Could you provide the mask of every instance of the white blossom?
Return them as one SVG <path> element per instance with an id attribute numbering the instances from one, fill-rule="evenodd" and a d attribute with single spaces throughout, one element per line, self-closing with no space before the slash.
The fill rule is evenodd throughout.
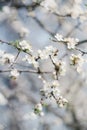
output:
<path id="1" fill-rule="evenodd" d="M 36 104 L 36 105 L 34 109 L 34 113 L 37 114 L 39 114 L 41 116 L 45 115 L 44 114 L 42 111 L 43 108 L 41 103 L 40 103 Z"/>
<path id="2" fill-rule="evenodd" d="M 42 95 L 49 98 L 51 96 L 51 92 L 53 92 L 59 95 L 60 92 L 58 88 L 59 84 L 60 83 L 56 80 L 51 81 L 53 82 L 44 82 L 44 86 L 43 89 L 40 90 Z"/>
<path id="3" fill-rule="evenodd" d="M 36 106 L 36 108 L 40 110 L 41 111 L 42 111 L 42 107 L 41 103 L 38 103 Z"/>
<path id="4" fill-rule="evenodd" d="M 17 69 L 12 69 L 10 73 L 10 75 L 11 77 L 16 79 L 19 75 L 19 71 L 18 73 Z"/>
<path id="5" fill-rule="evenodd" d="M 61 96 L 60 96 L 58 100 L 57 101 L 57 102 L 59 106 L 60 107 L 64 107 L 64 104 L 65 106 L 68 102 L 67 99 L 66 99 Z"/>
<path id="6" fill-rule="evenodd" d="M 47 52 L 44 50 L 38 50 L 38 55 L 40 58 L 40 59 L 44 60 L 49 58 L 49 55 L 45 53 Z"/>
<path id="7" fill-rule="evenodd" d="M 23 40 L 24 41 L 20 41 L 19 44 L 20 48 L 23 50 L 30 50 L 28 51 L 32 52 L 32 47 L 31 46 L 27 41 Z"/>
<path id="8" fill-rule="evenodd" d="M 47 1 L 49 0 L 45 0 L 41 2 L 41 6 L 42 6 L 48 10 L 49 11 L 53 11 L 51 12 L 57 11 L 57 5 L 55 1 L 53 0 L 51 0 Z"/>
<path id="9" fill-rule="evenodd" d="M 58 50 L 58 49 L 52 46 L 46 46 L 48 47 L 44 47 L 46 48 L 42 50 L 38 50 L 38 57 L 40 57 L 40 59 L 44 60 L 49 58 L 49 56 L 55 56 L 57 54 Z"/>
<path id="10" fill-rule="evenodd" d="M 30 64 L 31 64 L 37 69 L 39 66 L 39 64 L 37 60 L 36 60 L 34 56 L 31 56 L 25 55 L 25 57 L 21 60 L 26 61 Z"/>
<path id="11" fill-rule="evenodd" d="M 72 54 L 70 58 L 71 62 L 71 64 L 75 66 L 78 73 L 79 72 L 80 73 L 82 69 L 82 66 L 85 60 L 84 60 L 80 54 L 78 55 Z"/>
<path id="12" fill-rule="evenodd" d="M 55 99 L 56 103 L 61 107 L 62 107 L 69 102 L 64 98 L 62 97 L 59 89 L 59 84 L 58 80 L 53 80 L 55 81 L 48 82 L 44 82 L 44 87 L 45 88 L 41 89 L 42 96 L 47 99 L 51 99 L 49 100 Z"/>
<path id="13" fill-rule="evenodd" d="M 60 42 L 60 41 L 64 41 L 63 36 L 62 35 L 57 33 L 55 36 L 56 39 Z"/>
<path id="14" fill-rule="evenodd" d="M 80 39 L 68 37 L 69 38 L 63 38 L 63 36 L 57 33 L 55 36 L 55 38 L 56 38 L 58 42 L 62 42 L 67 45 L 67 48 L 70 49 L 75 49 L 75 46 L 78 44 L 79 40 Z"/>
<path id="15" fill-rule="evenodd" d="M 1 64 L 8 64 L 14 62 L 15 57 L 14 56 L 14 55 L 7 53 L 6 53 L 2 51 L 0 51 L 0 60 Z"/>
<path id="16" fill-rule="evenodd" d="M 71 11 L 71 14 L 72 18 L 76 19 L 77 18 L 80 16 L 81 13 L 82 15 L 83 11 L 80 5 L 78 3 L 74 5 Z"/>
<path id="17" fill-rule="evenodd" d="M 0 105 L 6 105 L 8 102 L 4 95 L 1 93 L 0 94 Z"/>
<path id="18" fill-rule="evenodd" d="M 77 45 L 79 41 L 78 39 L 72 38 L 67 38 L 63 39 L 67 42 L 67 48 L 70 49 L 75 49 L 75 45 Z"/>

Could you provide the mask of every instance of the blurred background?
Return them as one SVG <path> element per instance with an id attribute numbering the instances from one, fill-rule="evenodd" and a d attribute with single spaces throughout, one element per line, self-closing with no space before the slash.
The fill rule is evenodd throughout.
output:
<path id="1" fill-rule="evenodd" d="M 60 108 L 50 105 L 44 110 L 46 114 L 42 117 L 36 117 L 31 114 L 32 110 L 33 112 L 34 105 L 40 101 L 40 93 L 39 91 L 42 86 L 41 82 L 35 74 L 22 74 L 17 80 L 13 80 L 9 78 L 8 74 L 0 74 L 0 130 L 87 130 L 87 78 L 87 68 L 85 64 L 83 70 L 85 74 L 84 76 L 76 73 L 73 69 L 67 67 L 67 72 L 66 76 L 65 76 L 60 79 L 61 87 L 62 94 L 67 98 L 70 104 L 70 108 Z M 18 40 L 22 40 L 24 39 L 29 41 L 35 50 L 43 48 L 48 45 L 52 45 L 58 48 L 60 58 L 66 51 L 66 47 L 62 44 L 53 43 L 50 39 L 57 33 L 61 34 L 65 37 L 72 37 L 77 38 L 81 41 L 86 40 L 77 46 L 87 52 L 87 40 L 86 42 L 87 36 L 87 0 L 83 0 L 81 3 L 81 0 L 48 0 L 44 7 L 41 6 L 44 5 L 43 1 L 39 0 L 0 0 L 0 39 L 8 42 Z M 17 54 L 17 50 L 11 46 L 4 44 L 0 44 L 0 50 L 4 50 L 15 55 Z M 21 65 L 21 59 L 25 54 L 21 53 L 17 60 Z M 26 67 L 22 65 L 16 66 L 23 69 Z M 48 68 L 49 64 L 48 62 L 44 67 Z M 65 57 L 64 60 L 68 61 L 68 57 Z M 50 7 L 50 11 L 46 10 Z M 0 64 L 0 69 L 3 68 Z M 71 14 L 68 17 L 67 14 Z M 85 15 L 79 15 L 83 13 Z M 86 55 L 83 57 L 87 58 Z M 4 67 L 6 70 L 6 65 Z M 39 4 L 42 3 L 42 5 Z M 72 52 L 67 52 L 70 53 Z"/>

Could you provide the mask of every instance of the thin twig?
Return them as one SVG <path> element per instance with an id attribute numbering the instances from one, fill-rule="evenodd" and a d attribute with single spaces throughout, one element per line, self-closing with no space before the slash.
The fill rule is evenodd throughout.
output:
<path id="1" fill-rule="evenodd" d="M 13 66 L 15 63 L 20 53 L 20 51 L 19 50 L 14 60 L 14 61 L 10 66 L 10 67 L 14 67 Z"/>
<path id="2" fill-rule="evenodd" d="M 20 73 L 37 73 L 38 75 L 38 71 L 32 70 L 16 70 Z M 0 70 L 0 73 L 4 73 L 11 72 L 13 70 L 11 69 L 7 70 Z M 44 71 L 39 72 L 41 73 L 45 73 L 48 74 L 53 72 Z"/>

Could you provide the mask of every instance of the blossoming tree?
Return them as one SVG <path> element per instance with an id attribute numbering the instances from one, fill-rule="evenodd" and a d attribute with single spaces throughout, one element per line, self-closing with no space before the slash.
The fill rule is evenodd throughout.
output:
<path id="1" fill-rule="evenodd" d="M 87 125 L 84 124 L 87 120 L 86 117 L 82 123 L 79 117 L 83 118 L 78 110 L 80 105 L 79 106 L 80 101 L 77 102 L 75 96 L 79 95 L 78 92 L 81 91 L 81 87 L 87 85 L 86 78 L 86 71 L 85 67 L 87 63 L 86 56 L 87 54 L 86 47 L 82 46 L 83 42 L 86 46 L 87 41 L 86 39 L 81 39 L 85 32 L 86 32 L 83 25 L 87 23 L 86 17 L 87 13 L 86 5 L 83 1 L 79 0 L 74 0 L 66 2 L 59 0 L 36 0 L 28 1 L 28 4 L 26 0 L 20 1 L 10 1 L 8 6 L 2 6 L 2 11 L 5 14 L 10 14 L 8 18 L 12 20 L 12 25 L 14 29 L 18 33 L 20 38 L 16 40 L 7 41 L 0 38 L 0 46 L 6 46 L 14 48 L 16 54 L 7 51 L 2 49 L 0 51 L 0 69 L 1 77 L 4 73 L 8 77 L 11 83 L 12 88 L 11 93 L 13 92 L 15 94 L 8 96 L 7 92 L 1 89 L 1 95 L 0 97 L 3 102 L 0 103 L 8 105 L 13 109 L 10 102 L 11 98 L 15 97 L 23 103 L 27 102 L 29 105 L 29 97 L 34 104 L 30 113 L 23 116 L 20 120 L 15 112 L 16 118 L 15 122 L 20 121 L 26 119 L 34 119 L 40 118 L 39 122 L 43 125 L 43 129 L 46 130 L 51 129 L 50 126 L 51 122 L 48 122 L 46 114 L 48 113 L 52 113 L 57 117 L 56 121 L 51 121 L 54 125 L 57 121 L 57 119 L 61 119 L 67 128 L 78 130 L 87 130 Z M 49 34 L 49 40 L 50 44 L 45 46 L 41 48 L 36 49 L 29 40 L 25 36 L 28 32 L 16 18 L 14 14 L 17 14 L 17 10 L 23 9 L 24 7 L 27 11 L 27 16 L 33 18 L 38 24 L 41 28 Z M 23 94 L 24 88 L 21 89 L 17 88 L 13 88 L 14 84 L 21 78 L 23 73 L 24 75 L 29 74 L 36 76 L 36 81 L 34 81 L 34 85 L 36 85 L 38 80 L 40 82 L 40 86 L 38 88 L 39 96 L 38 101 L 36 100 L 37 92 L 32 92 L 34 96 L 29 96 L 27 92 Z M 48 29 L 43 22 L 43 19 L 39 21 L 37 14 L 39 14 L 41 10 L 43 15 L 50 15 L 50 17 L 54 17 L 55 21 L 53 23 L 57 22 L 58 24 L 53 32 Z M 80 30 L 80 35 L 79 33 L 78 38 L 74 33 L 76 29 Z M 24 77 L 20 83 L 25 81 Z M 64 114 L 61 114 L 60 111 L 64 111 Z M 4 128 L 1 124 L 1 129 L 5 129 Z M 86 98 L 83 96 L 83 101 Z M 45 129 L 44 123 L 47 127 Z M 45 22 L 48 19 L 44 20 Z M 66 24 L 70 24 L 69 26 Z M 87 110 L 86 113 L 87 115 Z"/>

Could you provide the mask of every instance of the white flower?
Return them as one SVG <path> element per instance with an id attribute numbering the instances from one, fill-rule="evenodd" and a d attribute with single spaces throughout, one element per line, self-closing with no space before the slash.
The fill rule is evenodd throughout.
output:
<path id="1" fill-rule="evenodd" d="M 67 48 L 70 49 L 75 49 L 75 45 L 77 45 L 79 41 L 78 39 L 70 38 L 66 38 L 64 39 L 67 44 Z"/>
<path id="2" fill-rule="evenodd" d="M 23 40 L 24 41 L 20 41 L 19 44 L 20 48 L 23 50 L 30 50 L 28 51 L 32 52 L 32 47 L 31 46 L 27 41 Z"/>
<path id="3" fill-rule="evenodd" d="M 71 64 L 75 66 L 78 73 L 79 72 L 80 74 L 82 66 L 85 60 L 84 60 L 80 54 L 78 55 L 72 54 L 70 58 L 71 62 Z"/>
<path id="4" fill-rule="evenodd" d="M 49 58 L 49 55 L 45 53 L 47 52 L 44 50 L 38 50 L 38 57 L 40 57 L 40 59 L 44 60 Z"/>
<path id="5" fill-rule="evenodd" d="M 41 6 L 42 6 L 48 10 L 49 12 L 49 10 L 53 12 L 56 11 L 57 11 L 57 5 L 55 1 L 53 0 L 45 0 L 41 2 Z"/>
<path id="6" fill-rule="evenodd" d="M 45 48 L 46 52 L 50 55 L 54 55 L 57 51 L 58 53 L 58 49 L 56 49 L 56 48 L 52 46 L 48 46 L 46 47 Z"/>
<path id="7" fill-rule="evenodd" d="M 55 38 L 59 41 L 64 41 L 63 36 L 62 35 L 57 33 L 55 36 Z"/>
<path id="8" fill-rule="evenodd" d="M 51 82 L 44 82 L 44 87 L 45 88 L 41 89 L 42 96 L 47 99 L 51 99 L 50 100 L 54 99 L 59 106 L 62 107 L 69 102 L 64 98 L 62 97 L 60 91 L 58 87 L 59 86 L 59 82 L 56 80 L 55 80 Z"/>
<path id="9" fill-rule="evenodd" d="M 26 55 L 24 56 L 26 57 L 21 60 L 26 61 L 30 64 L 34 64 L 33 65 L 36 69 L 40 66 L 39 65 L 38 61 L 36 61 L 34 56 L 30 56 Z"/>
<path id="10" fill-rule="evenodd" d="M 19 75 L 19 71 L 18 73 L 17 69 L 13 69 L 12 71 L 11 69 L 10 76 L 13 78 L 17 78 Z"/>
<path id="11" fill-rule="evenodd" d="M 56 47 L 50 46 L 46 46 L 48 47 L 44 47 L 46 48 L 42 50 L 38 50 L 38 57 L 40 57 L 40 59 L 44 60 L 49 58 L 49 56 L 53 56 L 57 55 L 58 49 L 54 48 Z"/>
<path id="12" fill-rule="evenodd" d="M 39 103 L 35 106 L 34 111 L 35 114 L 40 114 L 38 115 L 43 116 L 44 115 L 42 111 L 43 107 L 42 109 L 42 105 L 43 104 Z"/>
<path id="13" fill-rule="evenodd" d="M 0 94 L 0 105 L 5 105 L 9 102 L 7 100 L 1 92 Z"/>
<path id="14" fill-rule="evenodd" d="M 60 96 L 57 101 L 57 105 L 58 103 L 59 107 L 62 107 L 68 103 L 67 99 L 66 99 L 61 96 Z"/>
<path id="15" fill-rule="evenodd" d="M 71 37 L 67 38 L 63 38 L 63 36 L 57 33 L 55 36 L 55 39 L 56 37 L 57 41 L 62 42 L 65 44 L 67 44 L 67 48 L 70 49 L 75 49 L 75 45 L 77 45 L 79 41 L 76 37 L 76 39 L 74 38 L 69 38 Z"/>
<path id="16" fill-rule="evenodd" d="M 40 90 L 43 97 L 44 95 L 47 99 L 47 96 L 49 99 L 52 95 L 51 94 L 51 92 L 53 92 L 57 95 L 59 95 L 60 92 L 58 88 L 59 84 L 60 83 L 56 80 L 51 81 L 53 82 L 44 82 L 44 86 L 43 89 Z"/>
<path id="17" fill-rule="evenodd" d="M 0 52 L 0 62 L 3 64 L 8 64 L 14 62 L 15 57 L 14 56 L 14 55 L 3 52 Z"/>
<path id="18" fill-rule="evenodd" d="M 59 86 L 59 84 L 58 80 L 54 80 L 50 82 L 44 82 L 44 88 L 55 88 Z"/>
<path id="19" fill-rule="evenodd" d="M 41 112 L 42 110 L 42 104 L 40 103 L 39 102 L 36 106 L 36 108 L 40 110 Z"/>
<path id="20" fill-rule="evenodd" d="M 80 5 L 78 3 L 76 4 L 75 4 L 71 11 L 71 14 L 72 18 L 76 19 L 76 18 L 80 16 L 81 13 L 82 15 L 83 11 Z"/>

